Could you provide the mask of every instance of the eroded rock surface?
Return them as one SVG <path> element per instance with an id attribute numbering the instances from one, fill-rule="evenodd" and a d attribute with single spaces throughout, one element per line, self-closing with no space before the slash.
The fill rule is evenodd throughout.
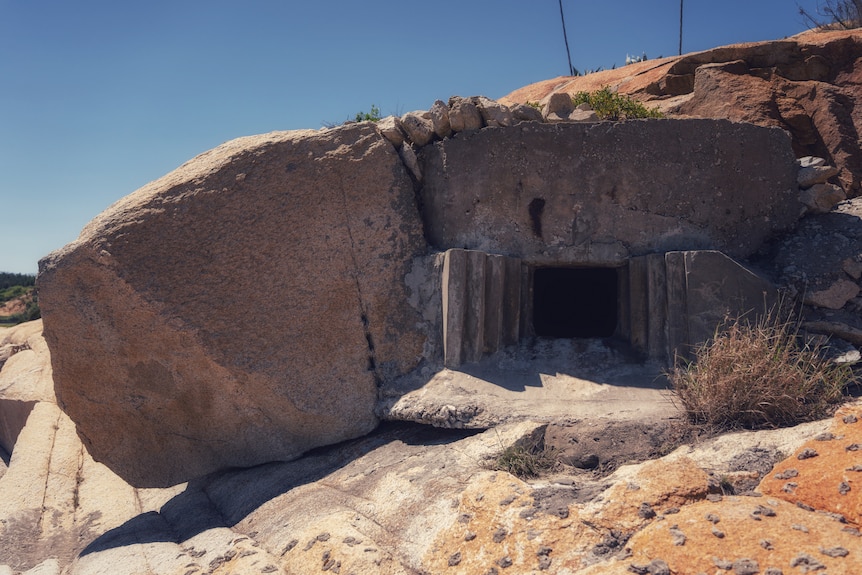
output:
<path id="1" fill-rule="evenodd" d="M 535 422 L 511 423 L 489 431 L 440 430 L 413 424 L 387 424 L 368 436 L 312 451 L 300 460 L 218 472 L 170 489 L 136 489 L 90 457 L 70 421 L 48 397 L 38 400 L 17 440 L 6 475 L 0 476 L 0 573 L 132 574 L 237 574 L 326 572 L 404 574 L 422 572 L 484 575 L 492 569 L 521 573 L 628 573 L 634 567 L 663 562 L 676 572 L 696 573 L 713 556 L 741 567 L 782 565 L 791 574 L 788 562 L 816 560 L 838 573 L 858 573 L 859 512 L 853 446 L 862 443 L 862 406 L 857 402 L 840 411 L 833 422 L 814 422 L 790 429 L 730 434 L 697 444 L 683 446 L 659 460 L 622 466 L 609 476 L 564 466 L 543 480 L 527 482 L 491 468 L 494 457 L 507 446 L 548 431 Z M 37 371 L 48 356 L 29 355 L 21 369 L 0 371 L 1 389 L 27 390 L 16 374 Z M 762 497 L 722 495 L 722 491 L 755 481 L 764 476 Z M 597 420 L 595 429 L 576 433 L 586 440 L 603 433 Z M 779 453 L 792 454 L 772 470 Z M 789 480 L 799 485 L 793 493 L 783 490 Z M 565 427 L 557 426 L 554 435 L 563 438 Z M 834 493 L 823 487 L 838 482 Z M 38 335 L 27 338 L 38 347 Z"/>

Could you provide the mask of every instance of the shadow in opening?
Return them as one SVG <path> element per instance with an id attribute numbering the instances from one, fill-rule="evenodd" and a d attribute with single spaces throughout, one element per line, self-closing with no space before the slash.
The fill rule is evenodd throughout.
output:
<path id="1" fill-rule="evenodd" d="M 612 336 L 616 330 L 618 319 L 618 281 L 616 268 L 539 268 L 534 271 L 533 282 L 533 325 L 536 336 L 559 338 L 604 338 Z"/>

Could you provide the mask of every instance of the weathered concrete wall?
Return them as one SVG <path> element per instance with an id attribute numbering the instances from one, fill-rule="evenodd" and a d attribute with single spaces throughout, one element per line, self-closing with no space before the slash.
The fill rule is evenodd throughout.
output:
<path id="1" fill-rule="evenodd" d="M 473 251 L 454 249 L 445 253 L 442 274 L 442 293 L 444 362 L 447 367 L 455 367 L 464 362 L 474 362 L 507 346 L 516 343 L 521 335 L 522 281 L 521 263 L 519 259 Z"/>
<path id="2" fill-rule="evenodd" d="M 800 214 L 794 159 L 788 135 L 783 131 L 718 120 L 650 120 L 643 121 L 549 124 L 526 122 L 510 128 L 465 132 L 422 148 L 418 153 L 424 177 L 421 195 L 423 220 L 429 242 L 438 249 L 463 248 L 521 257 L 533 262 L 554 263 L 619 264 L 631 256 L 681 249 L 719 249 L 734 257 L 748 257 L 769 235 L 792 226 Z"/>
<path id="3" fill-rule="evenodd" d="M 693 347 L 705 342 L 714 336 L 716 327 L 729 318 L 745 316 L 752 319 L 770 309 L 777 299 L 777 292 L 770 282 L 718 251 L 676 251 L 633 258 L 627 268 L 627 292 L 620 295 L 625 300 L 620 324 L 622 335 L 629 340 L 634 348 L 650 358 L 672 365 L 676 356 L 688 357 Z"/>

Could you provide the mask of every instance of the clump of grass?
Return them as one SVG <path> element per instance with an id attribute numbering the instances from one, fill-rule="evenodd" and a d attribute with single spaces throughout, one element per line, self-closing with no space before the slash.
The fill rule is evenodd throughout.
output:
<path id="1" fill-rule="evenodd" d="M 496 456 L 491 466 L 495 470 L 504 471 L 522 479 L 534 478 L 554 468 L 557 462 L 555 450 L 546 447 L 543 438 L 526 437 L 506 448 Z"/>
<path id="2" fill-rule="evenodd" d="M 575 107 L 586 102 L 599 118 L 607 120 L 617 120 L 647 118 L 661 118 L 665 116 L 656 108 L 648 108 L 641 103 L 628 96 L 615 93 L 607 86 L 593 92 L 579 92 L 572 97 Z"/>
<path id="3" fill-rule="evenodd" d="M 799 334 L 798 323 L 788 318 L 788 314 L 777 307 L 751 322 L 745 317 L 726 321 L 718 329 L 714 338 L 694 349 L 692 362 L 678 361 L 668 377 L 691 422 L 719 429 L 747 428 L 751 429 L 787 426 L 827 416 L 832 408 L 842 399 L 844 388 L 853 382 L 854 375 L 850 367 L 833 363 L 824 356 L 824 344 L 818 340 L 806 340 Z"/>

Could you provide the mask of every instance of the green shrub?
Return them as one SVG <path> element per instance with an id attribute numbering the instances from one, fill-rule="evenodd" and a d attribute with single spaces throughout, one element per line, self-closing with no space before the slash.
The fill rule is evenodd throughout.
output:
<path id="1" fill-rule="evenodd" d="M 376 122 L 380 120 L 381 116 L 380 111 L 378 107 L 372 104 L 369 112 L 362 111 L 357 113 L 354 118 L 356 122 L 360 122 L 367 121 Z"/>
<path id="2" fill-rule="evenodd" d="M 842 399 L 844 388 L 853 382 L 854 376 L 850 367 L 833 363 L 824 357 L 824 344 L 817 341 L 804 341 L 798 332 L 797 323 L 787 319 L 787 315 L 775 310 L 754 321 L 738 318 L 721 325 L 712 340 L 695 348 L 692 362 L 679 362 L 667 375 L 691 422 L 721 429 L 746 428 L 750 429 L 786 426 L 827 416 L 834 405 Z"/>
<path id="3" fill-rule="evenodd" d="M 647 108 L 641 103 L 626 95 L 622 95 L 612 91 L 608 86 L 593 92 L 580 92 L 573 96 L 573 101 L 576 106 L 585 103 L 602 119 L 611 120 L 616 120 L 646 118 L 662 118 L 663 114 L 656 108 Z"/>
<path id="4" fill-rule="evenodd" d="M 29 291 L 33 288 L 28 288 L 20 285 L 16 285 L 0 290 L 0 304 L 4 303 L 12 299 L 20 297 L 25 295 Z"/>

